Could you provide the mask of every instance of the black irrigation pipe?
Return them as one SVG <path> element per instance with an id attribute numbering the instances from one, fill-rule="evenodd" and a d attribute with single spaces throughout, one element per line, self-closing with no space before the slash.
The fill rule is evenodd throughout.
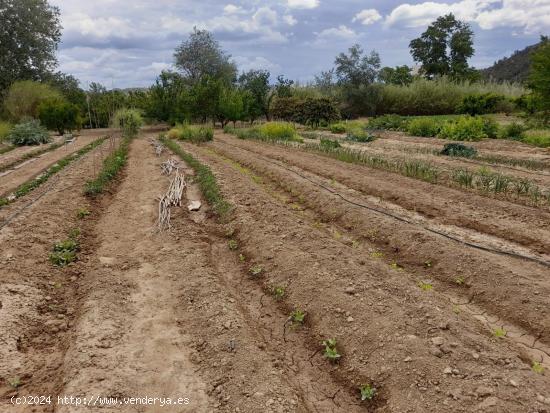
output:
<path id="1" fill-rule="evenodd" d="M 261 158 L 266 162 L 270 163 L 291 172 L 313 184 L 340 198 L 344 201 L 352 205 L 369 210 L 413 226 L 419 226 L 427 231 L 467 246 L 473 248 L 488 252 L 526 260 L 540 264 L 547 267 L 550 267 L 550 262 L 545 260 L 516 253 L 497 249 L 469 242 L 445 233 L 419 225 L 402 217 L 390 213 L 373 207 L 350 200 L 338 192 L 301 174 L 294 170 L 262 156 L 250 150 L 240 147 L 239 148 L 252 153 Z"/>

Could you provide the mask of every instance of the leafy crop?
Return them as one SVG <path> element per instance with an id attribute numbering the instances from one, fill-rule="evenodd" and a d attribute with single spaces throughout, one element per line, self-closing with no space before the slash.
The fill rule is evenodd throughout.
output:
<path id="1" fill-rule="evenodd" d="M 306 313 L 298 309 L 295 310 L 290 313 L 290 319 L 293 324 L 303 324 L 305 320 Z"/>
<path id="2" fill-rule="evenodd" d="M 457 157 L 462 157 L 471 158 L 477 156 L 477 151 L 475 148 L 458 143 L 450 143 L 445 145 L 443 149 L 440 153 L 443 155 Z"/>
<path id="3" fill-rule="evenodd" d="M 368 125 L 367 124 L 368 129 L 393 130 L 398 131 L 406 129 L 409 121 L 408 118 L 399 115 L 391 114 L 380 116 L 369 120 Z"/>
<path id="4" fill-rule="evenodd" d="M 373 141 L 377 138 L 372 134 L 365 129 L 355 128 L 354 128 L 349 130 L 346 136 L 346 140 L 354 142 L 357 142 L 364 143 Z"/>
<path id="5" fill-rule="evenodd" d="M 249 273 L 254 277 L 256 277 L 262 274 L 263 273 L 263 269 L 260 265 L 256 264 L 249 268 Z"/>
<path id="6" fill-rule="evenodd" d="M 367 384 L 360 387 L 360 393 L 361 399 L 362 401 L 371 400 L 375 397 L 376 393 L 376 389 L 368 384 Z"/>
<path id="7" fill-rule="evenodd" d="M 497 338 L 503 338 L 507 335 L 507 331 L 503 328 L 497 328 L 493 331 L 493 335 Z"/>
<path id="8" fill-rule="evenodd" d="M 320 146 L 323 148 L 330 149 L 340 148 L 341 147 L 340 143 L 336 140 L 327 139 L 325 138 L 321 138 L 320 142 Z"/>
<path id="9" fill-rule="evenodd" d="M 331 361 L 332 362 L 336 362 L 341 358 L 341 354 L 339 354 L 336 346 L 337 344 L 336 339 L 327 339 L 322 342 L 322 344 L 325 348 L 324 349 L 324 357 Z"/>
<path id="10" fill-rule="evenodd" d="M 228 241 L 228 246 L 230 250 L 237 250 L 238 248 L 238 244 L 236 240 L 232 239 Z"/>
<path id="11" fill-rule="evenodd" d="M 49 257 L 50 260 L 54 265 L 62 267 L 67 265 L 76 260 L 76 254 L 79 249 L 79 245 L 77 241 L 74 236 L 75 234 L 71 234 L 72 236 L 65 240 L 54 244 L 53 251 Z"/>
<path id="12" fill-rule="evenodd" d="M 7 138 L 12 144 L 17 146 L 30 145 L 37 145 L 47 143 L 51 141 L 48 131 L 40 125 L 40 121 L 33 119 L 24 121 L 14 126 Z"/>
<path id="13" fill-rule="evenodd" d="M 122 168 L 126 165 L 131 138 L 129 136 L 124 138 L 117 149 L 104 160 L 102 168 L 97 177 L 93 180 L 87 182 L 85 186 L 85 195 L 93 197 L 103 193 L 109 183 L 115 178 Z"/>

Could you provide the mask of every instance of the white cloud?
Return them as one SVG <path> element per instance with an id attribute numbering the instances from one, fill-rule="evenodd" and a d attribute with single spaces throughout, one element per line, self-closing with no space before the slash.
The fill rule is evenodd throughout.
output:
<path id="1" fill-rule="evenodd" d="M 399 25 L 410 28 L 426 26 L 443 14 L 453 13 L 458 19 L 476 23 L 483 29 L 488 30 L 498 27 L 510 27 L 523 29 L 525 33 L 533 33 L 550 29 L 550 0 L 463 0 L 449 4 L 430 1 L 417 4 L 404 3 L 393 9 L 385 19 L 386 25 Z"/>
<path id="2" fill-rule="evenodd" d="M 354 22 L 358 21 L 362 23 L 364 25 L 369 25 L 374 23 L 382 19 L 382 17 L 379 12 L 375 9 L 364 9 L 355 16 L 352 21 Z"/>
<path id="3" fill-rule="evenodd" d="M 332 28 L 326 29 L 317 34 L 318 39 L 327 40 L 348 40 L 356 38 L 357 34 L 351 29 L 344 25 L 340 25 L 340 26 Z"/>
<path id="4" fill-rule="evenodd" d="M 300 9 L 313 9 L 319 6 L 319 0 L 287 0 L 287 5 L 289 8 Z"/>
<path id="5" fill-rule="evenodd" d="M 260 56 L 253 57 L 235 56 L 234 60 L 238 66 L 240 71 L 247 71 L 253 69 L 262 69 L 269 70 L 270 72 L 282 70 L 281 69 L 280 65 L 272 62 L 264 57 Z"/>
<path id="6" fill-rule="evenodd" d="M 63 17 L 63 26 L 65 31 L 80 33 L 85 36 L 92 36 L 96 38 L 103 39 L 108 38 L 114 35 L 120 37 L 127 38 L 136 34 L 137 34 L 137 28 L 128 21 L 117 17 L 105 17 L 93 18 L 83 13 L 76 13 L 69 15 Z"/>
<path id="7" fill-rule="evenodd" d="M 292 26 L 296 25 L 298 21 L 291 15 L 284 15 L 283 18 L 284 22 L 290 26 Z"/>
<path id="8" fill-rule="evenodd" d="M 237 14 L 242 13 L 245 11 L 239 6 L 237 6 L 233 4 L 227 4 L 223 9 L 225 14 Z"/>

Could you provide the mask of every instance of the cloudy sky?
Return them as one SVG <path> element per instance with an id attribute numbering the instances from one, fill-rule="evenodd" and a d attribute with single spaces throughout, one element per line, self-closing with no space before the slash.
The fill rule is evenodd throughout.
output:
<path id="1" fill-rule="evenodd" d="M 408 2 L 393 0 L 235 0 L 228 1 L 216 0 L 192 1 L 188 0 L 49 0 L 53 4 L 60 7 L 64 30 L 59 52 L 60 69 L 79 78 L 85 88 L 90 81 L 98 81 L 109 87 L 149 86 L 160 71 L 171 67 L 174 49 L 194 27 L 210 30 L 238 64 L 240 69 L 263 68 L 270 70 L 274 79 L 279 74 L 304 82 L 312 79 L 314 74 L 332 67 L 334 56 L 355 43 L 361 44 L 365 50 L 375 49 L 380 53 L 383 65 L 413 64 L 408 49 L 409 41 L 420 34 L 430 22 L 441 15 L 452 12 L 459 18 L 470 22 L 475 32 L 476 54 L 470 63 L 477 67 L 486 67 L 498 59 L 537 41 L 541 34 L 550 34 L 550 0 L 471 0 Z"/>

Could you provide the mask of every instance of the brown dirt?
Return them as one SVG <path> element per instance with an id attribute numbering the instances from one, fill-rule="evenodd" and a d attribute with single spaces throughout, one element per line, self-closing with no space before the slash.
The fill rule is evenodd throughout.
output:
<path id="1" fill-rule="evenodd" d="M 0 329 L 5 332 L 0 347 L 0 411 L 21 412 L 342 412 L 550 412 L 549 374 L 536 374 L 530 364 L 536 359 L 549 369 L 548 269 L 532 262 L 466 248 L 432 233 L 430 228 L 497 247 L 539 256 L 549 231 L 545 216 L 536 216 L 533 209 L 440 187 L 306 153 L 217 134 L 214 142 L 205 146 L 183 145 L 184 149 L 212 167 L 226 199 L 235 207 L 228 222 L 218 222 L 200 195 L 189 168 L 182 166 L 189 184 L 181 208 L 172 208 L 172 230 L 156 233 L 158 196 L 167 189 L 170 178 L 160 174 L 160 163 L 172 156 L 167 151 L 157 158 L 146 134 L 131 143 L 128 166 L 109 194 L 92 203 L 81 195 L 85 181 L 96 173 L 93 152 L 67 168 L 43 192 L 17 200 L 6 208 L 1 218 L 17 215 L 0 230 L 2 245 L 0 275 Z M 150 406 L 11 406 L 12 394 L 93 397 L 189 397 L 189 405 L 167 407 Z M 63 269 L 51 266 L 47 258 L 53 242 L 76 226 L 82 230 L 79 260 Z M 335 337 L 342 359 L 336 365 L 323 358 L 321 340 Z M 319 184 L 357 203 L 381 209 L 409 220 L 409 224 L 348 203 Z M 358 388 L 369 383 L 378 389 L 374 402 L 360 402 Z M 307 312 L 304 326 L 290 326 L 287 316 L 296 308 Z M 200 212 L 189 212 L 185 206 L 193 199 L 203 202 Z M 74 213 L 85 206 L 92 214 L 80 221 Z M 502 326 L 507 332 L 506 338 L 496 338 L 493 331 Z M 263 270 L 259 277 L 249 274 L 253 265 Z M 16 388 L 6 383 L 17 376 L 22 383 Z M 229 249 L 229 239 L 237 242 L 237 251 Z M 456 285 L 456 276 L 464 276 L 464 285 Z M 283 290 L 282 297 L 274 296 L 275 287 Z M 423 192 L 429 193 L 429 199 L 412 195 Z M 476 225 L 481 216 L 488 226 Z M 421 209 L 433 205 L 430 215 Z"/>
<path id="2" fill-rule="evenodd" d="M 44 149 L 53 144 L 61 142 L 63 138 L 61 137 L 55 137 L 51 143 L 34 146 L 27 146 L 17 147 L 10 151 L 0 155 L 0 170 L 4 169 L 6 165 L 14 163 L 19 161 L 25 156 Z"/>

